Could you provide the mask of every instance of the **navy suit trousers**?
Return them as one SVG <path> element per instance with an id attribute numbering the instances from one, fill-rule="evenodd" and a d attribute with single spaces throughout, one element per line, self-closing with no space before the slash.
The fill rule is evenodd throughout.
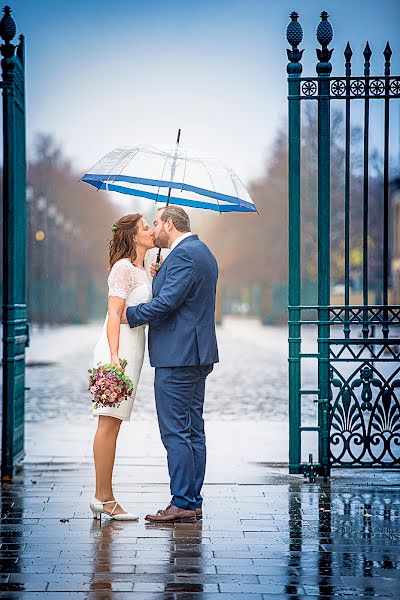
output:
<path id="1" fill-rule="evenodd" d="M 172 504 L 180 508 L 192 510 L 202 506 L 201 488 L 204 480 L 206 461 L 206 449 L 203 414 L 203 410 L 206 378 L 213 369 L 213 364 L 183 367 L 156 367 L 154 386 L 157 412 L 160 431 L 162 441 L 167 451 L 172 500 Z"/>

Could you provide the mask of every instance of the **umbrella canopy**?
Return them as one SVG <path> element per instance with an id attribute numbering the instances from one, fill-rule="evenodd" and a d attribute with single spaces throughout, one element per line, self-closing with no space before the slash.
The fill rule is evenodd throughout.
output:
<path id="1" fill-rule="evenodd" d="M 148 145 L 117 148 L 105 156 L 82 177 L 83 181 L 97 188 L 145 198 L 158 202 L 213 210 L 222 212 L 258 212 L 246 188 L 234 171 L 215 159 L 198 155 L 179 146 L 179 135 L 175 148 L 163 149 Z"/>

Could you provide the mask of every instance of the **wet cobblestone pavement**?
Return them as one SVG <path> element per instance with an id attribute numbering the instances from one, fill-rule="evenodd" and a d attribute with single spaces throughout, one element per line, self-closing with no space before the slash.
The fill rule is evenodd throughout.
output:
<path id="1" fill-rule="evenodd" d="M 228 320 L 219 333 L 222 360 L 209 379 L 206 405 L 208 456 L 203 520 L 193 524 L 147 525 L 143 515 L 168 505 L 169 495 L 165 453 L 159 439 L 153 402 L 152 371 L 146 361 L 131 422 L 124 425 L 119 436 L 114 481 L 116 496 L 125 508 L 140 515 L 140 522 L 93 521 L 89 506 L 94 486 L 91 446 L 96 420 L 90 415 L 90 402 L 86 390 L 86 367 L 99 330 L 97 325 L 34 333 L 28 359 L 32 365 L 27 371 L 28 399 L 26 413 L 26 456 L 12 483 L 1 485 L 0 560 L 0 598 L 57 598 L 201 600 L 217 598 L 286 599 L 314 598 L 329 600 L 343 597 L 400 599 L 400 472 L 393 470 L 335 470 L 330 482 L 309 483 L 300 476 L 287 475 L 287 345 L 285 328 L 261 328 L 256 322 Z M 305 411 L 310 423 L 313 419 L 312 406 Z M 311 388 L 315 373 L 305 373 Z M 315 452 L 315 439 L 310 448 Z"/>
<path id="2" fill-rule="evenodd" d="M 168 499 L 168 486 L 130 482 L 132 470 L 139 465 L 131 458 L 131 464 L 119 465 L 116 487 L 126 507 L 138 512 L 141 518 L 138 523 L 124 523 L 107 520 L 100 524 L 89 517 L 88 502 L 92 492 L 93 478 L 91 465 L 87 462 L 26 463 L 12 484 L 3 485 L 1 496 L 1 569 L 0 598 L 65 598 L 124 599 L 134 595 L 137 599 L 288 598 L 310 597 L 325 600 L 342 597 L 398 599 L 400 595 L 400 496 L 395 472 L 381 472 L 372 486 L 367 473 L 359 472 L 350 476 L 337 474 L 330 483 L 307 483 L 299 476 L 288 476 L 285 469 L 264 467 L 264 485 L 210 484 L 205 486 L 204 519 L 194 524 L 146 525 L 142 518 L 147 511 L 164 506 Z"/>

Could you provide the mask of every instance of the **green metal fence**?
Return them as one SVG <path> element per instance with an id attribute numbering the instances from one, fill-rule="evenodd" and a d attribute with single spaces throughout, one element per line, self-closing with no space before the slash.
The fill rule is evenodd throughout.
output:
<path id="1" fill-rule="evenodd" d="M 1 475 L 3 480 L 12 479 L 14 462 L 23 457 L 24 451 L 25 354 L 25 347 L 29 340 L 26 309 L 25 255 L 26 247 L 26 205 L 25 200 L 26 178 L 25 124 L 24 40 L 21 35 L 18 46 L 11 43 L 16 34 L 16 27 L 9 7 L 5 7 L 3 17 L 0 22 L 0 35 L 5 42 L 0 46 L 2 73 L 1 87 L 3 91 L 3 159 L 4 166 L 3 181 L 3 309 L 2 313 L 3 327 L 3 388 L 2 441 Z"/>
<path id="2" fill-rule="evenodd" d="M 332 76 L 331 56 L 333 51 L 328 47 L 333 37 L 333 31 L 326 12 L 322 12 L 317 31 L 317 76 L 302 77 L 302 51 L 298 47 L 304 37 L 297 13 L 293 11 L 287 31 L 287 39 L 292 48 L 288 50 L 289 172 L 289 401 L 290 414 L 289 467 L 291 473 L 320 474 L 328 477 L 332 467 L 378 467 L 400 465 L 400 384 L 399 343 L 400 307 L 389 304 L 390 261 L 389 132 L 391 104 L 400 97 L 400 77 L 392 75 L 390 69 L 391 49 L 389 43 L 384 50 L 384 75 L 372 76 L 370 72 L 371 50 L 367 42 L 364 52 L 364 74 L 354 77 L 351 72 L 352 51 L 349 42 L 344 52 L 345 76 Z M 318 297 L 316 303 L 305 304 L 301 295 L 301 225 L 302 209 L 301 186 L 301 107 L 306 102 L 316 102 L 318 125 L 317 213 L 318 245 Z M 345 151 L 343 211 L 344 215 L 344 293 L 340 305 L 331 304 L 330 248 L 331 236 L 330 186 L 332 177 L 330 161 L 331 105 L 333 100 L 342 101 L 345 114 L 345 133 L 343 142 Z M 381 224 L 382 242 L 381 304 L 371 305 L 369 301 L 370 283 L 369 242 L 370 102 L 381 102 L 383 114 L 383 171 Z M 351 121 L 353 102 L 361 103 L 363 110 L 363 212 L 362 234 L 363 238 L 362 301 L 356 305 L 351 303 L 351 253 L 350 214 L 352 195 L 350 172 L 352 146 Z M 318 458 L 302 461 L 302 432 L 314 432 L 318 437 Z M 302 389 L 302 374 L 304 365 L 310 359 L 318 364 L 316 389 Z M 301 417 L 303 402 L 317 403 L 318 420 L 314 426 L 304 426 Z M 313 327 L 316 350 L 308 353 L 304 347 L 304 327 Z"/>

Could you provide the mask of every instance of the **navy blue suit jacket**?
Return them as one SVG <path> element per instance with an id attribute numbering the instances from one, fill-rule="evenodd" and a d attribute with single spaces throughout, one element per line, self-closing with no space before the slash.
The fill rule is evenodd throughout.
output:
<path id="1" fill-rule="evenodd" d="M 219 361 L 215 328 L 215 301 L 218 270 L 216 259 L 206 245 L 200 241 L 197 235 L 192 235 L 181 241 L 164 260 L 160 269 L 153 281 L 153 298 L 150 302 L 127 308 L 127 318 L 130 328 L 149 323 L 148 345 L 151 366 L 158 367 L 195 366 L 215 363 Z"/>

